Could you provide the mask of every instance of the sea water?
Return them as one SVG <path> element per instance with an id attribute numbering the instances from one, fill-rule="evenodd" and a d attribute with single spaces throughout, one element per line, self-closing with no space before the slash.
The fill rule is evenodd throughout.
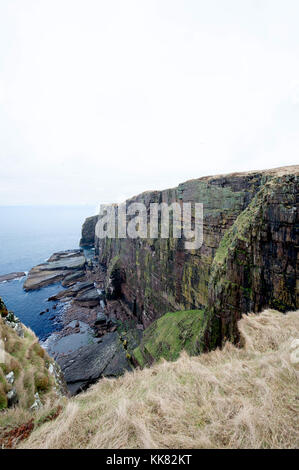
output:
<path id="1" fill-rule="evenodd" d="M 22 271 L 27 272 L 34 266 L 43 262 L 50 257 L 52 253 L 59 251 L 78 248 L 81 232 L 81 228 L 85 218 L 95 214 L 95 208 L 91 206 L 25 206 L 10 206 L 0 207 L 0 275 Z M 62 288 L 58 284 L 45 287 L 35 291 L 25 292 L 23 288 L 24 278 L 17 280 L 9 281 L 0 283 L 0 296 L 6 304 L 8 309 L 13 311 L 25 325 L 31 328 L 41 340 L 45 340 L 52 332 L 60 329 L 60 320 L 63 304 L 55 302 L 47 302 L 48 298 L 58 292 Z M 50 311 L 40 315 L 41 311 Z M 57 305 L 56 309 L 52 308 Z"/>

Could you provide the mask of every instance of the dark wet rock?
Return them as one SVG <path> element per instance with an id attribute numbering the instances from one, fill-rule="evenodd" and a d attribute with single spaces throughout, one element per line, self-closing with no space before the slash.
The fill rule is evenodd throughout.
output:
<path id="1" fill-rule="evenodd" d="M 98 305 L 100 300 L 100 296 L 96 288 L 92 288 L 83 292 L 84 293 L 78 295 L 74 298 L 74 302 L 81 306 L 86 307 L 93 307 Z"/>
<path id="2" fill-rule="evenodd" d="M 16 279 L 19 279 L 27 275 L 26 274 L 25 272 L 14 272 L 12 273 L 7 274 L 3 275 L 0 275 L 0 282 L 8 281 Z"/>
<path id="3" fill-rule="evenodd" d="M 94 283 L 90 281 L 85 281 L 87 282 L 79 282 L 75 284 L 75 285 L 68 289 L 63 290 L 53 296 L 51 296 L 48 300 L 50 301 L 62 299 L 62 298 L 73 297 L 77 296 L 80 292 L 84 292 L 86 291 L 94 288 Z"/>
<path id="4" fill-rule="evenodd" d="M 82 227 L 82 234 L 80 242 L 80 246 L 92 246 L 94 245 L 95 237 L 95 230 L 96 224 L 98 220 L 98 216 L 96 215 L 97 216 L 92 216 L 87 218 L 84 223 Z"/>
<path id="5" fill-rule="evenodd" d="M 65 298 L 70 297 L 72 296 L 72 292 L 69 290 L 63 290 L 48 298 L 48 301 L 56 301 Z"/>
<path id="6" fill-rule="evenodd" d="M 52 357 L 56 358 L 61 355 L 65 355 L 73 353 L 82 347 L 91 344 L 95 343 L 95 338 L 92 330 L 87 323 L 79 321 L 74 320 L 65 327 L 65 331 L 67 331 L 67 334 L 63 335 L 55 333 L 49 336 L 43 344 L 43 346 L 48 352 Z"/>
<path id="7" fill-rule="evenodd" d="M 131 370 L 131 367 L 117 333 L 108 333 L 95 343 L 84 347 L 67 356 L 58 359 L 58 363 L 63 371 L 66 382 L 71 395 L 75 395 L 97 381 L 101 377 L 121 376 L 127 370 Z"/>
<path id="8" fill-rule="evenodd" d="M 84 291 L 88 289 L 94 288 L 94 282 L 92 281 L 87 281 L 83 282 L 79 282 L 74 286 L 70 290 L 76 294 L 82 291 Z"/>
<path id="9" fill-rule="evenodd" d="M 15 388 L 12 388 L 7 394 L 7 403 L 8 407 L 11 407 L 17 404 L 19 400 L 18 397 L 17 393 Z"/>
<path id="10" fill-rule="evenodd" d="M 44 315 L 46 312 L 47 311 L 42 311 L 38 314 L 40 315 Z"/>
<path id="11" fill-rule="evenodd" d="M 117 321 L 116 318 L 110 318 L 109 321 L 110 324 L 114 326 L 117 325 Z"/>
<path id="12" fill-rule="evenodd" d="M 100 312 L 97 315 L 96 322 L 95 320 L 95 325 L 102 325 L 107 323 L 107 317 L 104 313 Z"/>

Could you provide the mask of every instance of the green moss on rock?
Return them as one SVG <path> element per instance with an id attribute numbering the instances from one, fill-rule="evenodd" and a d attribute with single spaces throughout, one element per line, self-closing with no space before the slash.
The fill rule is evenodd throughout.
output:
<path id="1" fill-rule="evenodd" d="M 189 355 L 198 355 L 203 349 L 203 328 L 204 312 L 201 310 L 187 310 L 167 313 L 150 325 L 145 331 L 140 346 L 135 349 L 132 356 L 141 367 L 159 360 L 161 358 L 172 361 L 177 359 L 184 349 Z"/>
<path id="2" fill-rule="evenodd" d="M 283 312 L 297 309 L 295 290 L 296 290 L 296 233 L 294 229 L 296 222 L 296 203 L 298 191 L 298 177 L 292 175 L 292 178 L 282 177 L 272 179 L 265 184 L 255 196 L 247 208 L 241 213 L 232 226 L 224 235 L 217 250 L 213 261 L 209 283 L 209 299 L 207 309 L 208 323 L 207 342 L 210 349 L 228 339 L 236 343 L 240 341 L 237 323 L 243 313 L 252 311 L 258 312 L 267 307 L 271 307 Z"/>

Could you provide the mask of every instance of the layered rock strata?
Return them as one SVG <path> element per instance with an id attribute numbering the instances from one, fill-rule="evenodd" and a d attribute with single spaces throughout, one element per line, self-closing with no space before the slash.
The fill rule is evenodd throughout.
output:
<path id="1" fill-rule="evenodd" d="M 197 309 L 205 310 L 205 343 L 207 348 L 213 347 L 229 337 L 238 342 L 238 336 L 236 324 L 242 313 L 252 311 L 258 312 L 269 306 L 281 311 L 294 310 L 299 307 L 298 290 L 298 236 L 299 166 L 270 170 L 206 177 L 189 181 L 169 190 L 146 192 L 126 201 L 127 206 L 133 202 L 143 202 L 149 211 L 150 203 L 201 202 L 204 208 L 203 245 L 199 250 L 186 250 L 182 240 L 173 238 L 165 239 L 95 239 L 95 246 L 99 261 L 107 267 L 107 277 L 106 290 L 108 294 L 120 298 L 146 327 L 166 312 Z"/>
<path id="2" fill-rule="evenodd" d="M 78 276 L 78 271 L 81 275 L 82 270 L 85 266 L 86 260 L 81 250 L 72 250 L 52 254 L 48 261 L 31 269 L 24 283 L 24 289 L 28 291 L 38 289 L 45 286 L 56 283 L 63 280 L 72 278 L 72 276 Z"/>

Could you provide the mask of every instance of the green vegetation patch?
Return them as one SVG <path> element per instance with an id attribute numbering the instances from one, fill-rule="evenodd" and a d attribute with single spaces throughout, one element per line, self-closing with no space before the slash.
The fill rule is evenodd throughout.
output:
<path id="1" fill-rule="evenodd" d="M 203 349 L 203 343 L 202 339 L 203 335 L 204 312 L 201 310 L 187 310 L 167 313 L 152 324 L 145 330 L 140 346 L 134 350 L 133 355 L 136 362 L 142 367 L 157 361 L 161 358 L 171 361 L 176 360 L 180 354 L 184 349 L 191 356 L 199 354 Z"/>

